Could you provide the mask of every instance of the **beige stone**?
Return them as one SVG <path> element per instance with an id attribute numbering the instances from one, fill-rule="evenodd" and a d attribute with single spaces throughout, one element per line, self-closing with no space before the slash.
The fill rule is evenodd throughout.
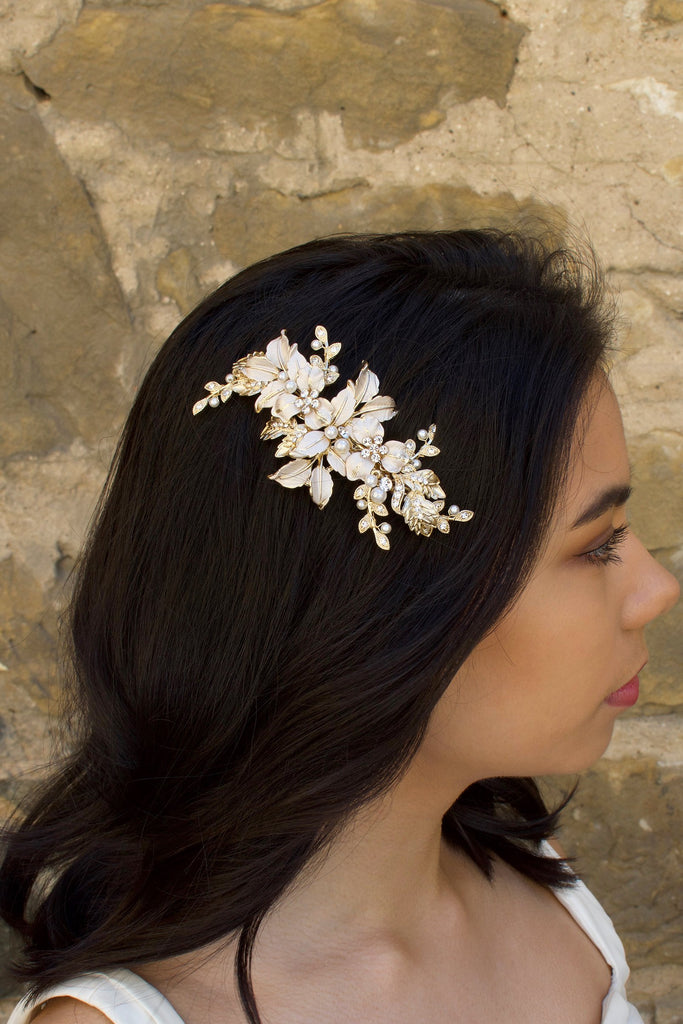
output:
<path id="1" fill-rule="evenodd" d="M 34 54 L 52 38 L 63 24 L 74 23 L 83 5 L 83 0 L 3 0 L 0 4 L 0 72 L 8 71 L 16 73 L 20 68 L 23 59 Z"/>
<path id="2" fill-rule="evenodd" d="M 203 292 L 196 276 L 192 255 L 185 247 L 169 253 L 157 268 L 156 283 L 160 295 L 168 297 L 174 301 L 183 314 L 188 312 L 197 304 Z"/>
<path id="3" fill-rule="evenodd" d="M 568 854 L 576 858 L 576 868 L 605 906 L 624 942 L 631 967 L 638 968 L 683 963 L 683 937 L 679 928 L 682 912 L 680 880 L 683 865 L 683 768 L 657 765 L 656 761 L 635 754 L 631 759 L 616 760 L 604 759 L 581 778 L 579 791 L 564 815 L 560 838 Z M 567 780 L 554 780 L 553 792 L 566 790 Z"/>
<path id="4" fill-rule="evenodd" d="M 681 668 L 683 661 L 683 606 L 681 602 L 664 617 L 648 625 L 646 635 L 649 650 L 650 662 L 644 674 L 644 684 L 642 700 L 639 704 L 639 710 L 646 714 L 657 714 L 666 713 L 675 708 L 683 711 L 683 682 Z M 674 570 L 680 581 L 682 574 L 680 556 L 676 560 L 676 564 L 672 564 L 672 560 L 663 553 L 658 553 L 658 558 L 670 571 Z"/>
<path id="5" fill-rule="evenodd" d="M 634 531 L 661 563 L 683 583 L 683 525 L 680 510 L 683 505 L 683 444 L 679 433 L 652 432 L 629 439 L 629 453 L 632 461 L 634 492 L 630 505 L 629 515 Z M 650 662 L 643 676 L 643 693 L 639 708 L 639 713 L 658 714 L 683 705 L 683 679 L 681 675 L 683 660 L 683 604 L 679 604 L 664 617 L 657 619 L 647 627 L 646 634 L 650 655 Z"/>
<path id="6" fill-rule="evenodd" d="M 32 783 L 39 780 L 41 767 L 47 763 L 50 757 L 50 739 L 45 716 L 47 704 L 44 680 L 44 665 L 54 663 L 54 658 L 44 652 L 40 663 L 43 667 L 43 681 L 33 688 L 38 700 L 34 701 L 20 673 L 10 671 L 0 673 L 0 706 L 2 710 L 3 730 L 0 739 L 0 792 L 13 805 L 29 791 Z"/>
<path id="7" fill-rule="evenodd" d="M 616 722 L 611 742 L 604 756 L 608 761 L 628 761 L 637 757 L 656 762 L 660 768 L 683 768 L 683 714 L 670 714 L 648 717 L 643 717 L 639 706 L 638 714 L 631 716 L 623 716 Z M 647 688 L 647 676 L 643 673 L 642 684 Z"/>
<path id="8" fill-rule="evenodd" d="M 447 96 L 462 103 L 476 96 L 489 96 L 502 106 L 523 30 L 482 0 L 456 0 L 447 6 L 422 3 L 417 0 L 382 0 L 382 4 L 356 0 L 334 0 L 298 11 L 295 15 L 218 3 L 202 5 L 189 12 L 174 7 L 85 9 L 74 27 L 62 31 L 52 45 L 25 63 L 32 81 L 49 94 L 62 115 L 115 122 L 131 134 L 164 141 L 181 151 L 194 147 L 220 114 L 231 116 L 248 129 L 263 123 L 273 140 L 293 132 L 298 111 L 312 108 L 340 115 L 349 144 L 388 147 L 443 119 L 442 99 Z"/>
<path id="9" fill-rule="evenodd" d="M 7 1021 L 17 1001 L 15 997 L 10 998 L 0 999 L 0 1020 L 1 1024 L 6 1024 Z M 5 986 L 8 992 L 9 992 L 12 987 L 8 981 Z"/>
<path id="10" fill-rule="evenodd" d="M 11 200 L 4 203 L 0 253 L 0 399 L 4 414 L 0 457 L 21 452 L 43 452 L 78 437 L 95 444 L 104 430 L 121 422 L 125 396 L 117 376 L 117 363 L 130 336 L 130 320 L 110 268 L 106 244 L 83 186 L 71 177 L 52 141 L 44 129 L 23 86 L 15 79 L 5 79 L 0 85 L 0 192 Z"/>
<path id="11" fill-rule="evenodd" d="M 633 972 L 630 983 L 630 994 L 637 1006 L 648 1007 L 652 1015 L 653 1024 L 683 1024 L 683 964 L 672 964 L 639 969 Z"/>
<path id="12" fill-rule="evenodd" d="M 634 492 L 630 507 L 631 520 L 636 531 L 649 549 L 656 550 L 683 547 L 683 526 L 680 513 L 683 491 L 681 487 L 683 480 L 683 444 L 678 433 L 663 431 L 655 435 L 631 438 L 629 444 L 629 452 L 634 465 Z"/>
<path id="13" fill-rule="evenodd" d="M 662 169 L 665 179 L 674 184 L 678 184 L 683 182 L 683 156 L 678 156 L 668 159 L 663 165 Z"/>
<path id="14" fill-rule="evenodd" d="M 650 0 L 648 11 L 648 15 L 654 20 L 666 24 L 673 24 L 683 22 L 683 0 Z"/>
<path id="15" fill-rule="evenodd" d="M 75 444 L 69 451 L 56 451 L 44 458 L 30 457 L 6 461 L 0 482 L 0 659 L 6 671 L 0 672 L 0 684 L 23 688 L 38 712 L 45 713 L 59 689 L 57 663 L 58 613 L 63 606 L 69 574 L 83 541 L 87 524 L 104 477 L 111 446 L 105 445 L 100 453 L 92 453 Z M 43 726 L 37 717 L 34 723 L 36 745 L 42 742 Z"/>
<path id="16" fill-rule="evenodd" d="M 564 227 L 563 213 L 532 201 L 518 202 L 508 195 L 481 197 L 471 190 L 444 185 L 387 188 L 379 192 L 360 182 L 339 191 L 308 198 L 284 195 L 274 190 L 254 192 L 240 191 L 217 204 L 213 224 L 213 239 L 219 251 L 241 266 L 269 254 L 315 237 L 339 232 L 409 230 L 426 230 L 489 225 L 503 227 L 538 227 L 539 222 L 554 223 L 559 235 Z"/>

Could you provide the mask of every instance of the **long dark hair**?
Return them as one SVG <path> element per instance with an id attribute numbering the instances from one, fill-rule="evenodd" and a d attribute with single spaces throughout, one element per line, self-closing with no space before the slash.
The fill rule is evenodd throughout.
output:
<path id="1" fill-rule="evenodd" d="M 72 751 L 9 833 L 0 887 L 0 912 L 25 940 L 16 971 L 36 993 L 79 972 L 171 957 L 227 936 L 239 937 L 236 971 L 247 1019 L 259 1022 L 249 972 L 252 945 L 262 918 L 305 865 L 363 803 L 395 782 L 421 742 L 431 711 L 464 659 L 499 620 L 529 576 L 564 477 L 580 406 L 611 338 L 612 312 L 593 259 L 494 230 L 335 237 L 311 242 L 249 267 L 209 296 L 172 334 L 152 364 L 134 404 L 78 571 L 70 615 L 72 700 L 75 710 Z M 193 419 L 190 410 L 208 378 L 221 379 L 237 359 L 263 346 L 283 328 L 305 351 L 318 323 L 344 345 L 337 361 L 342 384 L 367 361 L 399 408 L 390 435 L 403 439 L 435 421 L 442 454 L 432 462 L 450 500 L 477 511 L 471 523 L 425 539 L 397 523 L 389 553 L 358 532 L 352 484 L 337 477 L 334 496 L 321 512 L 305 490 L 286 490 L 267 478 L 275 469 L 273 446 L 258 439 L 265 420 L 245 397 Z M 555 825 L 532 779 L 482 779 L 463 793 L 444 818 L 443 829 L 490 877 L 494 853 L 537 882 L 559 886 L 572 880 L 566 864 L 542 855 L 538 843 Z"/>

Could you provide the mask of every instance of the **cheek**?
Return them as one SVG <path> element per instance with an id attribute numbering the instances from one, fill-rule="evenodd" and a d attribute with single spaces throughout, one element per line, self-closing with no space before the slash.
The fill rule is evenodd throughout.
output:
<path id="1" fill-rule="evenodd" d="M 611 660 L 618 631 L 618 617 L 615 600 L 609 593 L 602 570 L 573 565 L 550 576 L 531 581 L 518 605 L 473 656 L 480 680 L 499 681 L 503 699 L 512 685 L 517 694 L 533 689 L 552 697 L 552 685 L 555 680 L 569 679 L 580 686 L 582 678 L 589 684 L 593 668 L 599 669 Z"/>

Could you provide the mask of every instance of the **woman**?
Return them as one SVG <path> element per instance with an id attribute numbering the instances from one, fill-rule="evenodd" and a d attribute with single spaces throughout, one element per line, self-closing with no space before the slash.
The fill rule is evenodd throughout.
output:
<path id="1" fill-rule="evenodd" d="M 245 270 L 214 293 L 178 327 L 156 358 L 136 399 L 77 579 L 71 614 L 74 714 L 73 753 L 10 834 L 2 878 L 1 913 L 24 938 L 17 974 L 31 983 L 31 998 L 11 1019 L 46 1024 L 159 1021 L 169 1024 L 408 1022 L 631 1024 L 641 1019 L 625 999 L 623 950 L 604 913 L 547 841 L 556 825 L 530 776 L 581 771 L 603 754 L 618 713 L 637 699 L 637 674 L 647 658 L 642 628 L 674 603 L 678 586 L 627 529 L 629 471 L 618 407 L 604 372 L 613 316 L 591 262 L 532 240 L 488 230 L 332 238 L 304 245 Z"/>

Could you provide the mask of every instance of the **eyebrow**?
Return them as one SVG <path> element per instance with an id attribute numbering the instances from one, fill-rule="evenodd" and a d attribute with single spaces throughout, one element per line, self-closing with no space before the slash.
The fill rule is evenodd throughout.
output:
<path id="1" fill-rule="evenodd" d="M 584 510 L 573 524 L 571 530 L 576 529 L 589 523 L 599 518 L 609 510 L 625 505 L 628 501 L 632 494 L 632 486 L 625 484 L 611 487 L 597 495 L 591 504 Z"/>

